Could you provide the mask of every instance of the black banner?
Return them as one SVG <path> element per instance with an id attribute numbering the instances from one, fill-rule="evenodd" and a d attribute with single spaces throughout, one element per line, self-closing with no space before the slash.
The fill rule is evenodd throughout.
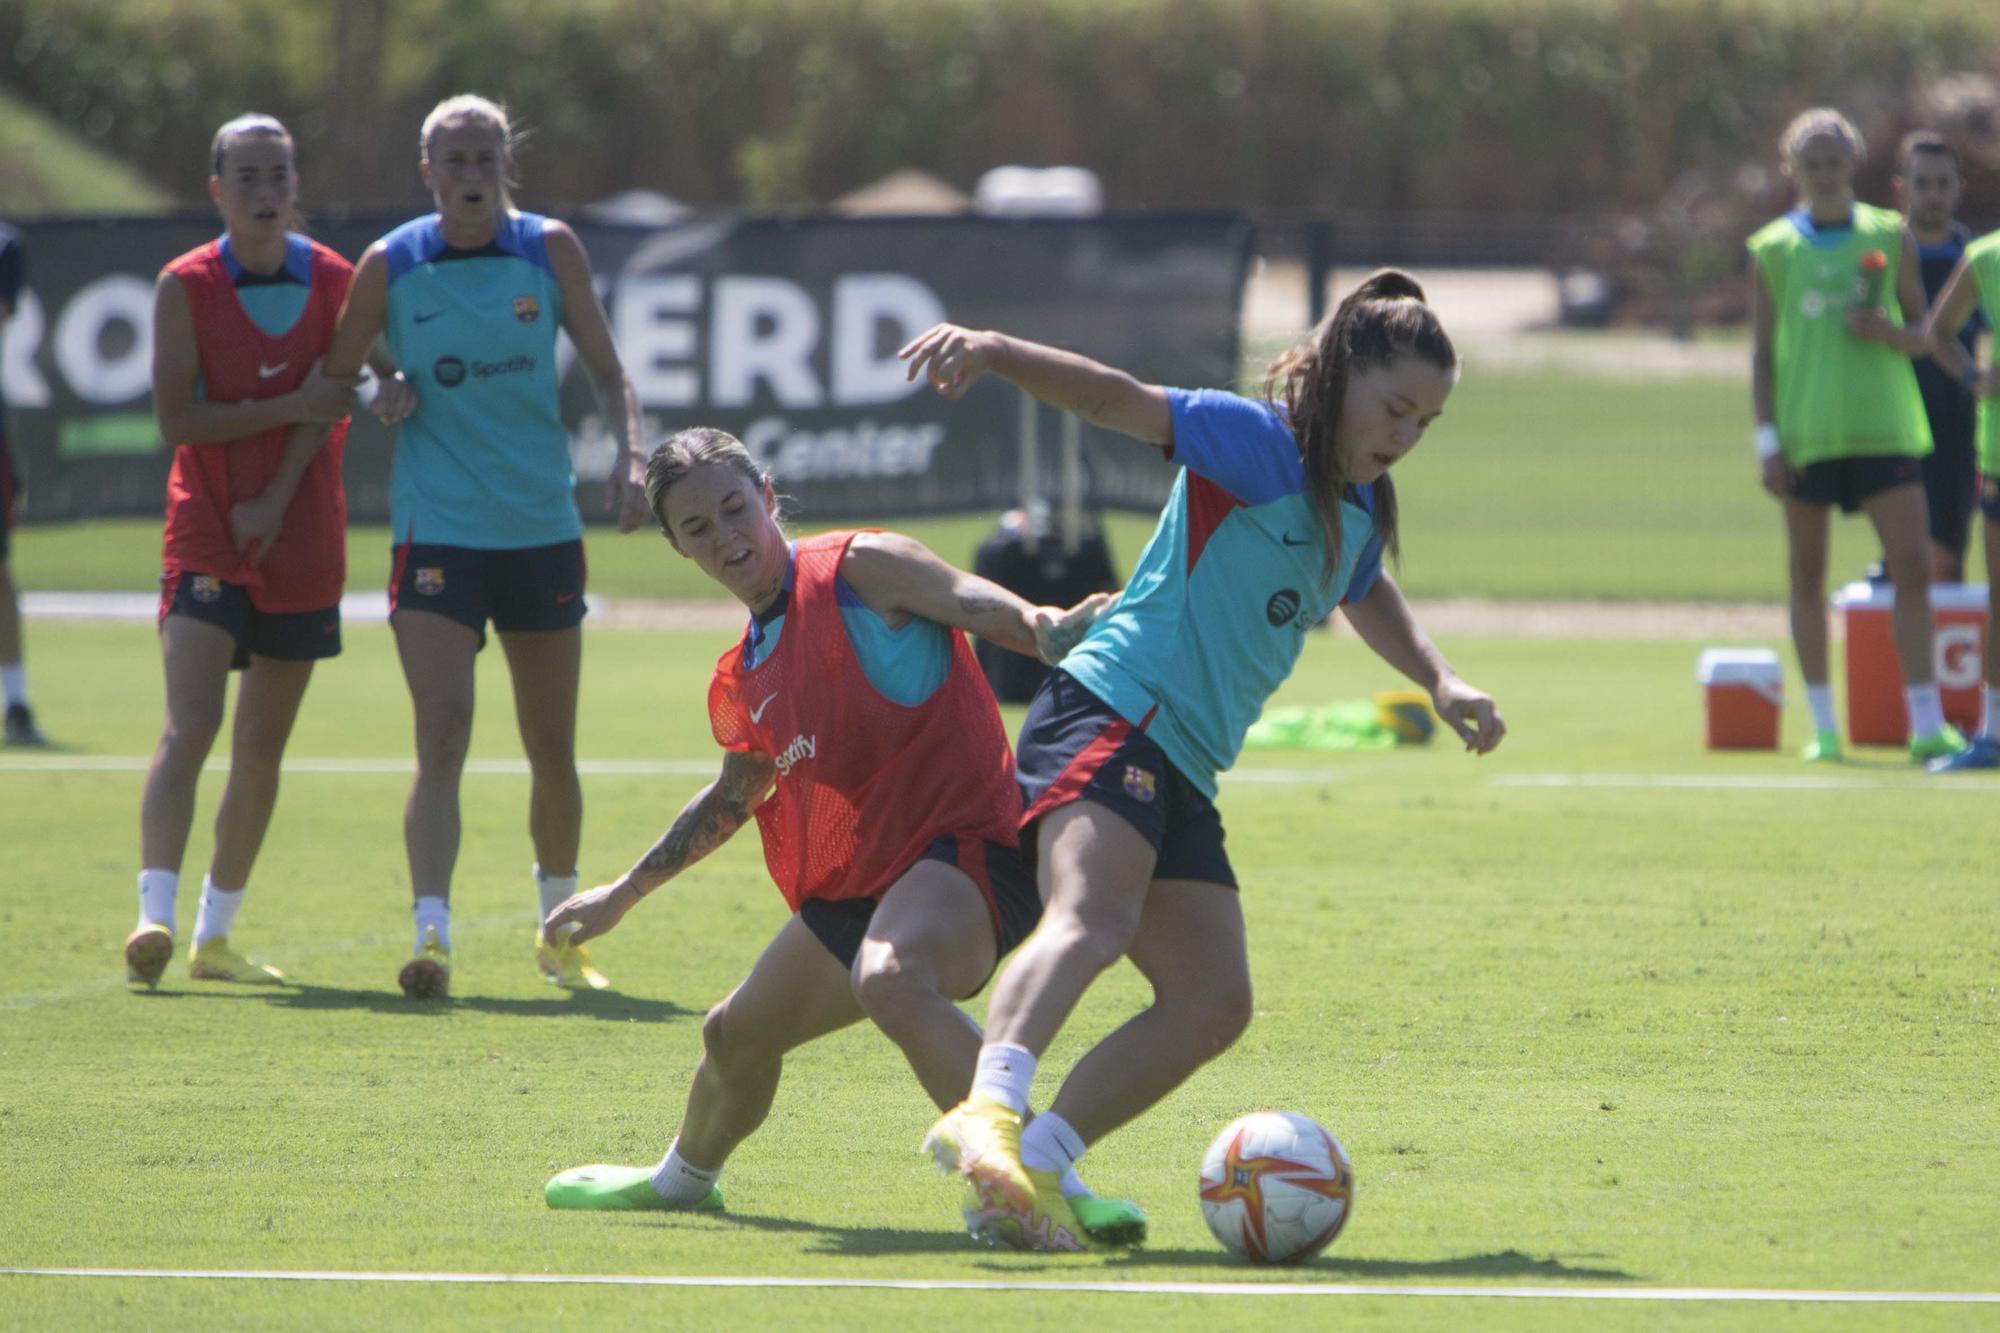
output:
<path id="1" fill-rule="evenodd" d="M 1156 383 L 1226 387 L 1237 374 L 1239 301 L 1254 241 L 1250 222 L 1236 215 L 1112 215 L 1090 219 L 724 217 L 653 228 L 577 221 L 653 440 L 689 424 L 717 425 L 745 439 L 807 523 L 858 517 L 1007 508 L 1020 499 L 1021 395 L 1005 384 L 985 382 L 955 404 L 905 380 L 896 348 L 939 319 L 998 329 L 1079 350 Z M 42 221 L 22 226 L 28 284 L 0 343 L 0 381 L 10 413 L 9 443 L 24 487 L 18 514 L 26 520 L 159 513 L 170 454 L 154 427 L 149 398 L 152 282 L 162 264 L 216 234 L 213 218 Z M 1084 428 L 1085 496 L 1091 506 L 1153 509 L 1163 500 L 1173 472 L 1148 449 Z M 584 517 L 598 522 L 613 446 L 590 385 L 563 338 L 563 406 Z M 391 435 L 363 413 L 350 436 L 345 469 L 354 519 L 385 522 Z M 350 258 L 401 219 L 376 216 L 317 224 L 316 236 Z M 1055 494 L 1059 461 L 1053 418 L 1043 413 L 1036 490 Z"/>

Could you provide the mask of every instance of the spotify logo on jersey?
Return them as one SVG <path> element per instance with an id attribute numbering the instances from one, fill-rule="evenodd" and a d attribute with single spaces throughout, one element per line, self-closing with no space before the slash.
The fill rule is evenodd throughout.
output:
<path id="1" fill-rule="evenodd" d="M 1302 603 L 1300 595 L 1293 589 L 1282 589 L 1272 595 L 1267 602 L 1266 609 L 1267 618 L 1273 627 L 1283 627 L 1292 621 L 1299 611 Z"/>
<path id="2" fill-rule="evenodd" d="M 447 388 L 457 387 L 466 378 L 466 365 L 461 359 L 454 356 L 443 356 L 434 363 L 434 376 L 440 385 Z"/>

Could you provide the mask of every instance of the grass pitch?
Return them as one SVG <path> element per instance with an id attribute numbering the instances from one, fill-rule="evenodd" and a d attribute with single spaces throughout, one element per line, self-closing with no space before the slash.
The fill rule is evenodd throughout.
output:
<path id="1" fill-rule="evenodd" d="M 0 1266 L 395 1270 L 1031 1280 L 1216 1281 L 2000 1290 L 2000 908 L 1987 873 L 1994 781 L 1936 782 L 1866 750 L 1815 790 L 1766 786 L 1809 775 L 1789 757 L 1703 754 L 1691 643 L 1468 638 L 1444 643 L 1468 678 L 1496 692 L 1514 733 L 1481 762 L 1444 748 L 1342 757 L 1250 753 L 1244 766 L 1291 781 L 1227 781 L 1221 798 L 1248 913 L 1259 1013 L 1245 1040 L 1085 1161 L 1086 1177 L 1149 1208 L 1152 1244 L 1117 1259 L 1060 1260 L 979 1250 L 955 1231 L 955 1196 L 915 1152 L 932 1112 L 886 1040 L 856 1028 L 797 1054 L 770 1120 L 729 1165 L 722 1218 L 549 1213 L 539 1187 L 566 1165 L 656 1159 L 677 1121 L 705 1010 L 739 978 L 784 913 L 748 834 L 651 899 L 596 951 L 617 993 L 568 997 L 534 975 L 524 775 L 467 776 L 452 1001 L 411 1005 L 393 981 L 411 935 L 400 838 L 401 772 L 291 773 L 237 935 L 301 983 L 279 991 L 190 983 L 179 959 L 157 995 L 128 992 L 118 951 L 132 916 L 138 794 L 161 706 L 155 639 L 145 627 L 40 624 L 30 635 L 39 707 L 67 751 L 41 760 L 0 752 L 8 853 L 0 884 Z M 1444 1323 L 1457 1326 L 1964 1327 L 1982 1312 L 1969 1307 L 1657 1306 L 1366 1298 L 330 1286 L 0 1277 L 5 1324 L 632 1325 L 1249 1325 Z M 1257 1271 L 1232 1263 L 1204 1231 L 1193 1186 L 1201 1149 L 1223 1122 L 1259 1105 L 1309 1112 L 1341 1136 L 1359 1173 L 1357 1214 L 1333 1249 L 1301 1270 Z M 586 636 L 584 759 L 714 763 L 701 689 L 726 633 L 600 631 Z M 291 750 L 295 759 L 406 759 L 409 716 L 387 631 L 363 625 L 313 683 Z M 583 874 L 607 879 L 647 847 L 703 777 L 589 775 Z M 1362 695 L 1391 681 L 1350 635 L 1315 637 L 1282 703 Z M 1145 999 L 1135 973 L 1120 968 L 1097 985 L 1046 1063 L 1039 1101 L 1084 1043 Z M 501 657 L 483 655 L 474 760 L 518 758 Z M 185 948 L 220 777 L 208 776 L 184 878 L 180 927 Z M 1578 778 L 1676 782 L 1654 788 L 1526 785 Z"/>

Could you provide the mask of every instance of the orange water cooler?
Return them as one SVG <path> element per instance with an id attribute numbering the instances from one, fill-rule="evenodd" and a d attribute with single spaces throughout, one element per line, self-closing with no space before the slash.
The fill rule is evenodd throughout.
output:
<path id="1" fill-rule="evenodd" d="M 1697 662 L 1697 678 L 1704 692 L 1706 746 L 1710 749 L 1774 749 L 1778 748 L 1782 699 L 1782 668 L 1776 653 L 1765 649 L 1717 649 L 1704 650 Z"/>
<path id="2" fill-rule="evenodd" d="M 1893 589 L 1886 583 L 1853 582 L 1840 590 L 1832 600 L 1844 619 L 1848 733 L 1851 743 L 1900 746 L 1909 740 L 1903 676 L 1894 648 L 1891 619 Z M 1984 657 L 1988 638 L 1988 594 L 1985 585 L 1939 584 L 1930 588 L 1935 623 L 1934 668 L 1946 719 L 1968 735 L 1977 730 L 1981 719 Z"/>

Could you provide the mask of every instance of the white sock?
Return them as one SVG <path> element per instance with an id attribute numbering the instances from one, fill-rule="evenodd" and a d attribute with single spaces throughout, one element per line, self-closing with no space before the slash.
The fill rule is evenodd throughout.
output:
<path id="1" fill-rule="evenodd" d="M 2000 739 L 2000 686 L 1989 685 L 1985 692 L 1985 700 L 1981 734 L 1990 739 Z M 2000 646 L 1996 646 L 1995 651 L 2000 651 Z"/>
<path id="2" fill-rule="evenodd" d="M 1913 685 L 1906 687 L 1906 698 L 1910 719 L 1912 738 L 1930 737 L 1940 731 L 1944 725 L 1939 687 L 1934 683 L 1924 685 Z"/>
<path id="3" fill-rule="evenodd" d="M 1832 687 L 1828 684 L 1815 685 L 1808 683 L 1805 692 L 1816 732 L 1839 731 L 1835 714 Z"/>
<path id="4" fill-rule="evenodd" d="M 210 877 L 205 876 L 199 906 L 194 938 L 196 945 L 213 938 L 229 936 L 235 916 L 246 891 L 242 889 L 231 892 L 219 889 Z"/>
<path id="5" fill-rule="evenodd" d="M 537 921 L 545 921 L 555 908 L 577 892 L 580 878 L 574 873 L 567 876 L 547 876 L 537 863 L 533 872 L 540 903 L 540 916 Z"/>
<path id="6" fill-rule="evenodd" d="M 1074 1167 L 1064 1167 L 1059 1174 L 1059 1188 L 1064 1198 L 1069 1199 L 1080 1197 L 1096 1197 L 1093 1192 L 1081 1179 Z"/>
<path id="7" fill-rule="evenodd" d="M 435 930 L 438 945 L 447 952 L 451 950 L 450 933 L 450 907 L 447 899 L 435 896 L 416 897 L 413 904 L 413 914 L 416 930 L 416 952 L 424 949 L 426 929 Z"/>
<path id="8" fill-rule="evenodd" d="M 1087 1149 L 1083 1140 L 1067 1122 L 1052 1112 L 1042 1112 L 1027 1124 L 1020 1142 L 1022 1164 L 1034 1169 L 1055 1173 L 1075 1166 Z"/>
<path id="9" fill-rule="evenodd" d="M 661 1197 L 670 1202 L 686 1204 L 698 1203 L 706 1198 L 715 1185 L 722 1171 L 720 1167 L 710 1170 L 694 1166 L 680 1156 L 677 1136 L 651 1178 L 652 1187 Z"/>
<path id="10" fill-rule="evenodd" d="M 0 688 L 4 688 L 5 701 L 8 706 L 24 706 L 28 703 L 25 664 L 17 662 L 0 665 Z"/>
<path id="11" fill-rule="evenodd" d="M 138 924 L 140 928 L 153 924 L 164 926 L 171 932 L 174 926 L 178 878 L 178 872 L 162 869 L 143 869 L 138 876 L 139 912 Z"/>
<path id="12" fill-rule="evenodd" d="M 1024 1047 L 1010 1043 L 989 1042 L 981 1045 L 971 1092 L 1008 1106 L 1017 1113 L 1024 1113 L 1028 1105 L 1029 1093 L 1037 1062 L 1036 1057 Z"/>

